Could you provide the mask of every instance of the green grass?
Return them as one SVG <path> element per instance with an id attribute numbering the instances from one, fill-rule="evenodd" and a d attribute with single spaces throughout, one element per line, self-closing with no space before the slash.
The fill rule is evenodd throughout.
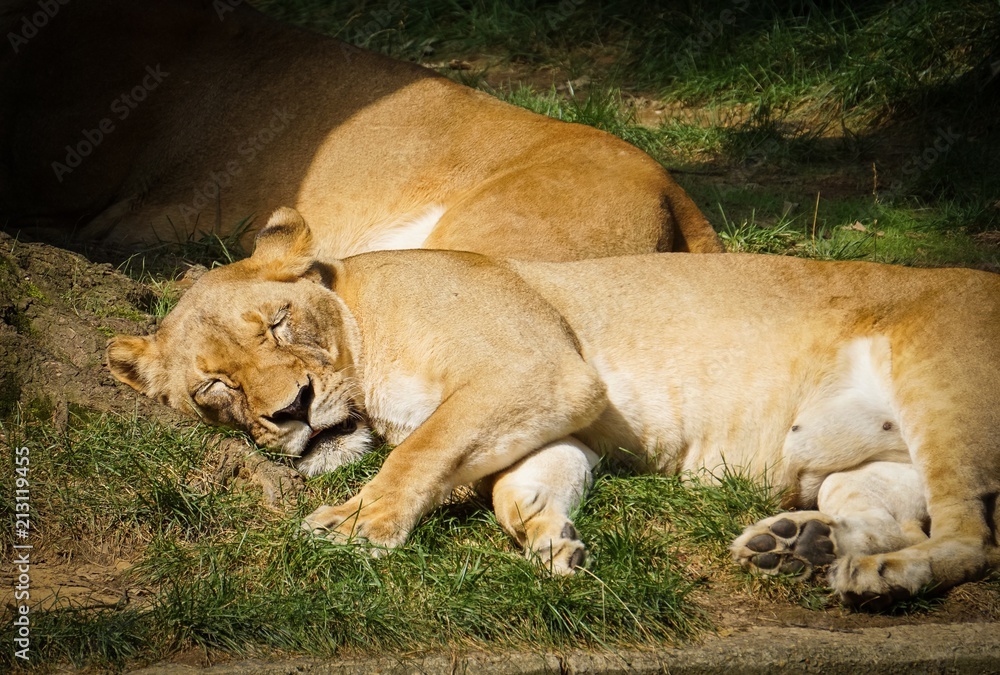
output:
<path id="1" fill-rule="evenodd" d="M 881 203 L 872 199 L 820 199 L 818 210 L 815 203 L 797 204 L 790 214 L 783 210 L 790 205 L 757 193 L 735 190 L 711 199 L 720 210 L 720 234 L 728 250 L 736 252 L 783 254 L 826 260 L 864 260 L 873 262 L 928 266 L 965 265 L 1000 266 L 1000 249 L 980 244 L 969 231 L 973 217 L 968 210 L 948 203 L 935 210 L 905 203 L 898 205 Z M 728 210 L 723 210 L 722 203 L 729 204 Z"/>
<path id="2" fill-rule="evenodd" d="M 155 276 L 148 277 L 147 285 L 154 291 L 156 299 L 150 308 L 150 314 L 158 320 L 162 320 L 176 305 L 182 294 L 178 289 L 175 283 Z"/>
<path id="3" fill-rule="evenodd" d="M 888 113 L 906 105 L 921 105 L 933 87 L 947 87 L 976 64 L 967 60 L 970 53 L 985 55 L 994 46 L 1000 25 L 996 4 L 989 1 L 956 4 L 937 0 L 909 2 L 861 3 L 837 2 L 702 2 L 693 6 L 701 10 L 662 12 L 662 21 L 646 30 L 635 49 L 639 78 L 653 86 L 667 84 L 669 97 L 690 102 L 729 102 L 754 103 L 762 99 L 772 105 L 808 102 L 828 111 L 855 113 Z"/>
<path id="4" fill-rule="evenodd" d="M 447 54 L 491 50 L 525 62 L 569 62 L 576 52 L 599 47 L 613 52 L 616 60 L 602 74 L 622 85 L 653 89 L 672 99 L 702 104 L 716 102 L 795 104 L 807 99 L 823 107 L 860 112 L 888 112 L 902 105 L 920 105 L 938 89 L 951 87 L 995 47 L 1000 31 L 1000 13 L 994 0 L 970 0 L 959 5 L 943 0 L 925 0 L 871 3 L 705 0 L 682 4 L 584 0 L 416 0 L 409 2 L 360 0 L 332 5 L 322 0 L 256 0 L 255 5 L 275 16 L 399 58 L 430 58 L 435 48 Z"/>
<path id="5" fill-rule="evenodd" d="M 40 423 L 9 422 L 2 428 L 6 440 L 0 470 L 12 472 L 13 446 L 30 447 L 36 554 L 47 559 L 133 560 L 126 584 L 134 593 L 111 607 L 66 606 L 32 613 L 32 652 L 35 664 L 115 669 L 154 660 L 194 647 L 239 655 L 381 653 L 433 648 L 482 648 L 611 647 L 680 642 L 708 624 L 688 596 L 702 581 L 706 569 L 730 570 L 726 545 L 747 523 L 775 511 L 776 502 L 770 490 L 735 474 L 725 474 L 717 484 L 671 478 L 601 474 L 576 524 L 592 552 L 587 568 L 571 578 L 553 578 L 524 558 L 499 527 L 487 504 L 474 497 L 461 498 L 436 510 L 420 524 L 404 547 L 378 560 L 358 548 L 300 535 L 300 518 L 321 503 L 342 501 L 378 470 L 387 448 L 330 474 L 311 479 L 303 495 L 282 513 L 265 507 L 254 491 L 220 486 L 207 479 L 212 450 L 202 427 L 176 431 L 145 422 L 103 415 L 73 418 L 68 432 L 60 435 Z M 0 521 L 13 519 L 11 485 L 0 484 Z M 9 643 L 13 629 L 9 609 L 0 619 L 0 639 Z M 5 556 L 11 553 L 12 527 L 3 528 L 0 539 Z M 0 651 L 0 668 L 17 667 L 10 650 Z"/>
<path id="6" fill-rule="evenodd" d="M 254 216 L 246 216 L 223 233 L 213 229 L 207 232 L 197 231 L 179 235 L 175 240 L 163 241 L 140 250 L 127 259 L 120 267 L 120 271 L 144 283 L 160 282 L 193 265 L 201 265 L 209 268 L 219 265 L 231 263 L 248 256 L 251 251 L 245 245 L 247 234 L 254 225 Z"/>
<path id="7" fill-rule="evenodd" d="M 193 267 L 199 266 L 209 268 L 234 262 L 248 256 L 250 252 L 245 245 L 247 234 L 254 223 L 252 215 L 239 220 L 225 235 L 216 231 L 191 233 L 179 238 L 180 242 L 162 242 L 139 251 L 127 258 L 119 267 L 119 271 L 144 285 L 150 292 L 145 302 L 141 304 L 144 311 L 159 321 L 176 305 L 182 294 L 177 282 Z M 123 311 L 115 305 L 108 306 L 99 298 L 82 298 L 85 308 L 100 315 L 110 312 L 122 317 L 141 321 L 145 318 L 129 308 Z"/>

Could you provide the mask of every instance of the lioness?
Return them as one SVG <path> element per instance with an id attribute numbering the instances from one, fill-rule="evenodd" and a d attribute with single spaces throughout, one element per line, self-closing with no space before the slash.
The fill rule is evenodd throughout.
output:
<path id="1" fill-rule="evenodd" d="M 342 257 L 369 250 L 425 247 L 466 250 L 524 259 L 564 260 L 665 250 L 721 252 L 716 234 L 694 203 L 657 163 L 634 147 L 602 131 L 541 116 L 453 82 L 423 67 L 391 59 L 270 19 L 237 0 L 83 0 L 53 4 L 56 14 L 47 19 L 36 0 L 25 0 L 0 10 L 0 31 L 11 44 L 0 51 L 0 223 L 64 240 L 69 236 L 130 246 L 182 241 L 209 230 L 226 235 L 243 219 L 292 203 L 315 225 L 315 244 L 325 257 Z"/>
<path id="2" fill-rule="evenodd" d="M 557 572 L 570 572 L 585 555 L 568 515 L 583 496 L 594 464 L 602 454 L 659 473 L 736 467 L 767 476 L 797 510 L 750 525 L 731 547 L 739 563 L 770 573 L 803 573 L 830 562 L 829 583 L 847 603 L 881 603 L 976 578 L 998 563 L 996 500 L 1000 489 L 1000 276 L 969 270 L 922 270 L 863 263 L 827 263 L 780 257 L 655 255 L 557 264 L 495 261 L 469 253 L 425 251 L 371 253 L 333 262 L 316 258 L 309 230 L 294 210 L 276 212 L 251 258 L 209 272 L 195 284 L 152 337 L 118 337 L 109 344 L 108 363 L 117 378 L 171 406 L 248 430 L 258 442 L 293 455 L 306 473 L 327 469 L 366 443 L 365 419 L 395 447 L 374 479 L 342 506 L 321 506 L 304 521 L 309 531 L 365 540 L 382 548 L 400 546 L 419 519 L 461 484 L 488 481 L 499 522 L 516 540 Z"/>

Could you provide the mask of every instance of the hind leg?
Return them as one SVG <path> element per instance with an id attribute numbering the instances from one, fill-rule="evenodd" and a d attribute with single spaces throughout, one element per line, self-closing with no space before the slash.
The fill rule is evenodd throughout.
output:
<path id="1" fill-rule="evenodd" d="M 959 450 L 929 453 L 918 449 L 915 454 L 926 480 L 927 507 L 931 522 L 930 536 L 904 548 L 882 552 L 850 552 L 839 557 L 829 572 L 829 583 L 846 603 L 878 610 L 896 600 L 929 591 L 940 592 L 963 582 L 979 578 L 998 562 L 996 501 L 998 492 L 988 452 L 966 454 Z M 934 442 L 936 434 L 928 433 L 923 439 L 922 448 L 976 448 L 974 441 L 963 444 Z M 985 443 L 995 443 L 995 437 L 984 439 Z M 970 454 L 981 461 L 969 461 Z"/>
<path id="2" fill-rule="evenodd" d="M 493 481 L 492 492 L 495 513 L 501 526 L 524 548 L 526 555 L 556 574 L 569 574 L 585 560 L 586 550 L 577 533 L 569 516 L 580 504 L 591 481 L 591 469 L 597 462 L 598 456 L 576 439 L 566 438 L 545 446 L 496 476 Z"/>
<path id="3" fill-rule="evenodd" d="M 893 399 L 899 412 L 899 422 L 913 463 L 922 479 L 930 523 L 929 538 L 896 551 L 840 555 L 829 574 L 830 584 L 846 602 L 876 609 L 897 599 L 928 591 L 938 592 L 984 575 L 993 566 L 999 565 L 997 497 L 1000 491 L 1000 349 L 996 338 L 1000 317 L 1000 287 L 992 276 L 969 276 L 937 291 L 933 301 L 923 299 L 897 328 L 892 350 Z"/>
<path id="4" fill-rule="evenodd" d="M 747 528 L 730 548 L 739 564 L 767 574 L 793 574 L 809 577 L 817 568 L 845 558 L 898 550 L 927 539 L 924 529 L 927 522 L 926 502 L 919 474 L 913 465 L 893 462 L 872 462 L 857 469 L 832 474 L 824 479 L 818 494 L 818 510 L 784 513 L 761 521 Z"/>

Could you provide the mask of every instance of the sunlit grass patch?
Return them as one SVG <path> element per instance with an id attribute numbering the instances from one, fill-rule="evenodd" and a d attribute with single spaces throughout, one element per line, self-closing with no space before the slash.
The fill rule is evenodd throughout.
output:
<path id="1" fill-rule="evenodd" d="M 217 484 L 211 477 L 212 437 L 201 427 L 179 430 L 111 415 L 75 417 L 63 435 L 36 423 L 6 423 L 5 438 L 32 447 L 33 497 L 44 559 L 88 561 L 124 558 L 136 563 L 123 574 L 123 586 L 132 589 L 116 603 L 93 606 L 65 604 L 32 612 L 35 662 L 109 668 L 151 661 L 191 647 L 240 655 L 381 653 L 433 648 L 509 648 L 612 647 L 678 643 L 708 625 L 688 596 L 708 573 L 730 566 L 725 547 L 745 524 L 771 512 L 776 505 L 770 491 L 748 479 L 726 473 L 717 484 L 667 477 L 601 474 L 576 522 L 592 553 L 588 566 L 573 577 L 553 577 L 530 562 L 500 529 L 487 501 L 468 490 L 426 517 L 403 547 L 378 560 L 359 547 L 302 535 L 300 519 L 319 504 L 343 501 L 378 470 L 388 447 L 329 474 L 310 479 L 300 499 L 281 510 L 266 507 L 255 490 Z M 9 639 L 13 626 L 8 608 L 0 636 Z M 8 650 L 0 666 L 16 666 Z M 2 544 L 7 551 L 12 543 L 8 529 Z M 12 461 L 12 451 L 4 450 L 3 464 Z"/>
<path id="2" fill-rule="evenodd" d="M 853 260 L 922 266 L 974 265 L 995 268 L 1000 264 L 1000 247 L 984 245 L 976 235 L 975 208 L 946 202 L 932 208 L 915 201 L 897 198 L 891 202 L 877 201 L 873 198 L 823 198 L 821 192 L 819 202 L 790 204 L 777 195 L 758 189 L 728 188 L 723 192 L 708 191 L 704 197 L 717 208 L 720 234 L 728 250 L 734 252 L 781 254 L 827 260 Z"/>

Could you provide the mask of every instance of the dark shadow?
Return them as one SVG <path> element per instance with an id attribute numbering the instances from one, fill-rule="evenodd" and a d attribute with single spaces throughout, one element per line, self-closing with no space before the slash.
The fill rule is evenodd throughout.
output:
<path id="1" fill-rule="evenodd" d="M 77 0 L 63 5 L 53 1 L 49 16 L 34 1 L 17 3 L 0 11 L 0 32 L 9 44 L 0 45 L 0 227 L 66 247 L 81 239 L 128 246 L 140 243 L 134 231 L 152 228 L 162 241 L 186 241 L 197 231 L 224 233 L 255 212 L 259 221 L 276 205 L 294 204 L 314 154 L 332 132 L 360 110 L 414 83 L 438 76 L 431 71 L 360 50 L 340 42 L 272 20 L 238 0 Z M 393 129 L 385 129 L 385 144 L 393 143 Z M 385 166 L 388 181 L 394 168 Z"/>

